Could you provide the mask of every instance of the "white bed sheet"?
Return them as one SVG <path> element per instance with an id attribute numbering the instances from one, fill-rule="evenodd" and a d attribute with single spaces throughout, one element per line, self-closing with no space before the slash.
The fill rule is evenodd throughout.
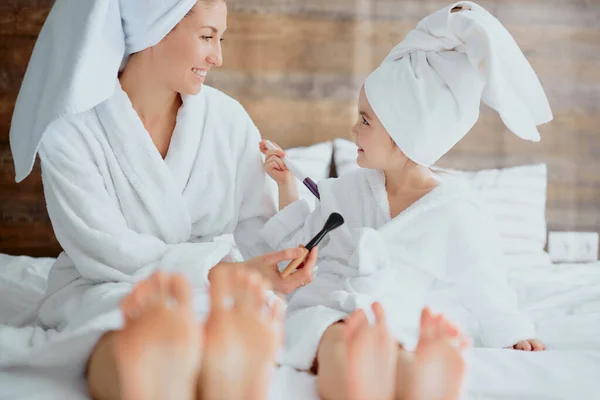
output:
<path id="1" fill-rule="evenodd" d="M 600 377 L 600 262 L 589 264 L 560 264 L 513 269 L 509 273 L 512 283 L 518 292 L 522 307 L 535 321 L 540 339 L 545 341 L 550 351 L 533 354 L 505 350 L 473 349 L 467 355 L 469 371 L 464 398 L 477 400 L 482 399 L 565 399 L 582 400 L 599 398 L 597 381 Z M 53 260 L 0 255 L 0 323 L 6 323 L 17 314 L 34 305 L 45 290 L 47 273 Z M 58 371 L 36 370 L 11 370 L 0 374 L 0 399 L 53 399 L 78 400 L 87 398 L 84 381 L 70 378 L 71 374 L 60 375 Z M 317 399 L 314 377 L 288 368 L 276 369 L 270 393 L 270 399 Z"/>
<path id="2" fill-rule="evenodd" d="M 6 324 L 16 315 L 36 304 L 46 290 L 48 274 L 54 259 L 50 258 L 34 258 L 22 256 L 18 257 L 0 254 L 0 324 Z"/>

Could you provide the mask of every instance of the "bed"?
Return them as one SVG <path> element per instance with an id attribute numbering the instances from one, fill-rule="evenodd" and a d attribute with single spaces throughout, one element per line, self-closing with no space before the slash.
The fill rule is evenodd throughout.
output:
<path id="1" fill-rule="evenodd" d="M 538 165 L 515 170 L 475 172 L 464 174 L 483 195 L 494 210 L 505 219 L 507 210 L 523 213 L 518 222 L 510 223 L 500 227 L 503 247 L 507 255 L 506 268 L 511 284 L 517 291 L 522 308 L 535 322 L 539 336 L 548 346 L 549 351 L 541 353 L 524 353 L 515 351 L 474 348 L 466 354 L 469 366 L 465 389 L 465 399 L 571 399 L 575 400 L 598 399 L 597 381 L 600 376 L 600 262 L 581 264 L 552 264 L 544 250 L 546 231 L 544 215 L 546 169 Z M 7 324 L 16 316 L 34 306 L 46 289 L 48 271 L 54 261 L 50 258 L 35 258 L 0 255 L 0 324 Z M 40 368 L 36 369 L 13 369 L 0 373 L 0 399 L 57 399 L 72 400 L 88 398 L 85 383 L 74 371 Z M 269 399 L 317 399 L 315 378 L 308 374 L 284 367 L 275 369 Z M 309 174 L 317 180 L 328 176 L 332 152 L 332 144 L 321 144 L 314 148 L 289 151 Z M 338 175 L 356 167 L 351 163 L 352 144 L 339 141 L 336 145 L 335 161 Z M 459 313 L 452 316 L 470 331 L 472 321 Z M 517 184 L 526 187 L 528 192 L 509 190 Z M 433 307 L 444 311 L 444 302 L 440 300 Z M 520 202 L 518 206 L 509 205 L 512 196 Z M 301 196 L 311 196 L 306 190 Z M 476 330 L 471 333 L 476 337 Z"/>
<path id="2" fill-rule="evenodd" d="M 517 291 L 523 308 L 535 321 L 540 336 L 552 351 L 542 354 L 526 354 L 499 350 L 475 349 L 468 356 L 472 361 L 465 397 L 469 399 L 597 399 L 597 380 L 600 375 L 600 262 L 584 264 L 556 264 L 510 270 L 510 280 Z M 5 323 L 19 313 L 34 305 L 45 289 L 47 275 L 53 260 L 0 255 L 0 323 Z M 87 398 L 84 382 L 68 373 L 62 374 L 56 371 L 40 369 L 36 370 L 12 370 L 0 375 L 0 399 L 55 399 L 74 400 Z M 270 399 L 316 399 L 315 381 L 312 376 L 286 368 L 276 369 Z"/>

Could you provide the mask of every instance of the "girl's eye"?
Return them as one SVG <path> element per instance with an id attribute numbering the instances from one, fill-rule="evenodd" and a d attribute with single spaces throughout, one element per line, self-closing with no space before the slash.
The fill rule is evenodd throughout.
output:
<path id="1" fill-rule="evenodd" d="M 368 121 L 363 117 L 362 118 L 361 116 L 363 125 L 369 125 Z"/>

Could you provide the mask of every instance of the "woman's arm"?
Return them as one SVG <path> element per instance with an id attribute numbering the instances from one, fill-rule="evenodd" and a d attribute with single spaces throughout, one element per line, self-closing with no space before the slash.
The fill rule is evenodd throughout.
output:
<path id="1" fill-rule="evenodd" d="M 235 192 L 237 212 L 237 221 L 234 231 L 235 241 L 245 261 L 244 266 L 257 269 L 271 282 L 275 291 L 286 294 L 290 293 L 299 287 L 312 281 L 312 271 L 316 262 L 317 253 L 316 249 L 310 254 L 303 268 L 285 279 L 281 279 L 277 265 L 281 261 L 288 261 L 299 257 L 302 253 L 296 244 L 283 248 L 279 248 L 280 252 L 270 253 L 274 249 L 260 234 L 269 220 L 273 217 L 276 211 L 271 192 L 267 183 L 268 178 L 264 172 L 262 159 L 258 144 L 260 140 L 260 133 L 247 115 L 247 130 L 245 136 L 246 141 L 240 144 L 240 151 L 237 163 L 236 186 Z M 232 267 L 230 264 L 224 267 Z"/>
<path id="2" fill-rule="evenodd" d="M 235 185 L 235 202 L 237 219 L 234 230 L 235 241 L 244 259 L 248 260 L 272 250 L 270 246 L 257 234 L 276 212 L 273 196 L 274 196 L 267 183 L 268 178 L 264 172 L 262 158 L 257 144 L 261 141 L 260 133 L 249 117 L 245 114 L 247 127 L 244 136 L 245 141 L 239 144 L 238 150 L 237 169 Z"/>

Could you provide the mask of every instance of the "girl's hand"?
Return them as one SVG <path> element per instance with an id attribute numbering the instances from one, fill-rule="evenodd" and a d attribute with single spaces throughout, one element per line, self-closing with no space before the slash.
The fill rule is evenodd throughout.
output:
<path id="1" fill-rule="evenodd" d="M 285 186 L 294 181 L 294 176 L 286 167 L 282 159 L 285 155 L 285 152 L 275 144 L 278 149 L 276 150 L 271 150 L 267 148 L 265 139 L 260 144 L 260 152 L 265 155 L 264 171 L 280 186 Z"/>
<path id="2" fill-rule="evenodd" d="M 546 349 L 546 348 L 542 341 L 538 339 L 526 339 L 528 340 L 524 340 L 520 341 L 511 347 L 508 347 L 516 350 L 527 351 L 542 351 Z"/>

